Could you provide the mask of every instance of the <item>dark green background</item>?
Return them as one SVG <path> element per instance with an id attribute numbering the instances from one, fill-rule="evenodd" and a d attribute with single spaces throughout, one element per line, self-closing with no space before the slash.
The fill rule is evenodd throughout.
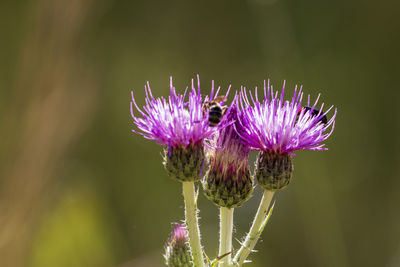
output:
<path id="1" fill-rule="evenodd" d="M 328 152 L 299 151 L 295 159 L 294 180 L 287 189 L 277 194 L 275 210 L 249 266 L 307 266 L 350 267 L 400 266 L 400 215 L 398 205 L 400 201 L 399 119 L 398 115 L 399 87 L 400 7 L 397 1 L 238 0 L 220 1 L 159 1 L 55 0 L 19 1 L 1 0 L 0 5 L 0 176 L 0 266 L 163 266 L 163 247 L 172 227 L 171 223 L 183 220 L 183 202 L 180 185 L 167 177 L 161 164 L 161 147 L 130 132 L 133 126 L 129 112 L 130 90 L 134 91 L 139 104 L 144 105 L 144 84 L 149 80 L 155 96 L 168 95 L 171 74 L 180 93 L 196 74 L 200 75 L 203 94 L 209 92 L 212 79 L 225 89 L 231 84 L 234 90 L 243 85 L 251 89 L 269 78 L 278 90 L 286 79 L 288 98 L 296 84 L 302 84 L 313 99 L 321 92 L 321 101 L 338 108 L 335 132 L 327 142 Z M 199 199 L 203 243 L 209 256 L 216 257 L 218 236 L 218 209 L 201 195 Z M 253 198 L 235 212 L 235 238 L 240 239 L 244 235 L 256 210 L 261 195 L 258 189 Z"/>

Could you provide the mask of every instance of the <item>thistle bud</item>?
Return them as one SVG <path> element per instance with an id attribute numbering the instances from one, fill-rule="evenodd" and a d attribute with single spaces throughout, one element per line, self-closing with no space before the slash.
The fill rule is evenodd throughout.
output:
<path id="1" fill-rule="evenodd" d="M 205 155 L 203 145 L 199 144 L 200 145 L 196 145 L 185 147 L 172 147 L 164 149 L 164 159 L 163 164 L 169 176 L 174 179 L 182 182 L 195 181 L 199 181 L 205 162 Z"/>
<path id="2" fill-rule="evenodd" d="M 233 103 L 229 109 L 224 119 L 232 122 L 228 126 L 221 130 L 220 134 L 216 139 L 215 150 L 210 156 L 210 167 L 205 176 L 203 187 L 206 197 L 212 201 L 218 206 L 222 207 L 233 208 L 240 206 L 250 197 L 253 190 L 253 181 L 251 177 L 248 163 L 249 147 L 241 142 L 241 139 L 234 128 L 239 125 L 237 121 L 240 114 L 236 103 Z"/>
<path id="3" fill-rule="evenodd" d="M 193 267 L 194 265 L 192 261 L 188 239 L 188 234 L 186 228 L 183 224 L 176 224 L 172 232 L 171 236 L 166 245 L 165 252 L 164 256 L 166 265 L 170 267 Z"/>
<path id="4" fill-rule="evenodd" d="M 270 151 L 261 151 L 258 155 L 255 165 L 255 176 L 257 180 L 259 185 L 265 190 L 276 191 L 284 188 L 289 184 L 293 174 L 293 168 L 292 157 L 290 154 L 286 153 L 281 154 Z"/>

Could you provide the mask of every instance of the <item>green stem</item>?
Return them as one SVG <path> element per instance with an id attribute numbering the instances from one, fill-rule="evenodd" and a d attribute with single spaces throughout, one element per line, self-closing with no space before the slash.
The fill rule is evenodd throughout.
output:
<path id="1" fill-rule="evenodd" d="M 193 258 L 194 266 L 199 267 L 205 267 L 204 261 L 203 252 L 200 239 L 200 232 L 198 223 L 197 210 L 197 201 L 196 197 L 195 192 L 194 182 L 182 182 L 184 199 L 185 205 L 185 217 L 186 225 L 189 237 L 189 242 Z"/>
<path id="2" fill-rule="evenodd" d="M 244 242 L 239 250 L 235 256 L 233 260 L 234 265 L 241 266 L 251 252 L 255 246 L 262 232 L 264 223 L 267 215 L 269 206 L 273 196 L 274 192 L 268 190 L 264 190 L 264 193 L 262 198 L 258 209 L 249 232 L 246 237 Z"/>
<path id="3" fill-rule="evenodd" d="M 219 252 L 219 256 L 223 255 L 232 251 L 232 239 L 233 221 L 233 217 L 234 209 L 232 208 L 220 207 L 220 229 Z M 219 267 L 223 267 L 228 266 L 231 264 L 231 254 L 226 255 L 221 261 L 219 265 Z"/>

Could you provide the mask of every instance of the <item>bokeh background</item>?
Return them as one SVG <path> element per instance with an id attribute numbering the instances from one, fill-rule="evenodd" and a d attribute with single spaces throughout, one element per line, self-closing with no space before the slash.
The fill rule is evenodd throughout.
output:
<path id="1" fill-rule="evenodd" d="M 287 189 L 277 194 L 275 211 L 249 266 L 325 266 L 329 267 L 368 266 L 400 267 L 400 215 L 399 98 L 400 5 L 398 1 L 237 0 L 209 1 L 20 0 L 1 0 L 0 8 L 0 266 L 64 267 L 119 266 L 163 266 L 163 247 L 174 223 L 183 219 L 183 205 L 180 185 L 167 177 L 161 164 L 161 147 L 130 132 L 133 126 L 129 111 L 130 91 L 134 90 L 139 104 L 144 105 L 144 84 L 149 80 L 155 95 L 168 95 L 170 75 L 181 93 L 199 73 L 203 92 L 208 93 L 212 80 L 225 89 L 231 83 L 233 88 L 260 86 L 267 77 L 279 89 L 285 79 L 290 92 L 299 83 L 314 97 L 320 92 L 322 101 L 338 108 L 335 133 L 327 142 L 328 152 L 300 151 L 295 158 L 295 178 Z M 218 210 L 201 194 L 199 201 L 203 242 L 210 257 L 217 256 Z M 260 192 L 256 191 L 253 198 L 235 213 L 235 238 L 240 239 L 247 231 L 260 199 Z"/>

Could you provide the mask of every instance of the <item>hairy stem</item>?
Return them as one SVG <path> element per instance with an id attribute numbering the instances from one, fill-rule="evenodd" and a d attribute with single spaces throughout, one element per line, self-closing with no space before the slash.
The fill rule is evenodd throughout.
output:
<path id="1" fill-rule="evenodd" d="M 219 256 L 223 255 L 232 251 L 232 239 L 233 221 L 233 217 L 234 209 L 232 208 L 220 207 L 220 229 L 219 252 Z M 219 267 L 223 267 L 228 266 L 231 264 L 231 254 L 226 255 L 221 261 L 219 265 Z"/>
<path id="2" fill-rule="evenodd" d="M 265 225 L 264 223 L 266 219 L 268 213 L 268 209 L 273 196 L 274 192 L 268 190 L 264 190 L 264 193 L 262 198 L 258 209 L 249 232 L 248 233 L 241 247 L 235 256 L 233 260 L 234 265 L 241 266 L 251 252 L 255 246 L 260 236 Z"/>
<path id="3" fill-rule="evenodd" d="M 200 233 L 198 222 L 197 211 L 197 201 L 196 197 L 195 192 L 194 182 L 182 182 L 184 199 L 185 205 L 185 220 L 188 233 L 189 237 L 189 242 L 193 259 L 194 265 L 197 267 L 205 267 L 204 260 L 202 246 L 201 247 Z"/>

